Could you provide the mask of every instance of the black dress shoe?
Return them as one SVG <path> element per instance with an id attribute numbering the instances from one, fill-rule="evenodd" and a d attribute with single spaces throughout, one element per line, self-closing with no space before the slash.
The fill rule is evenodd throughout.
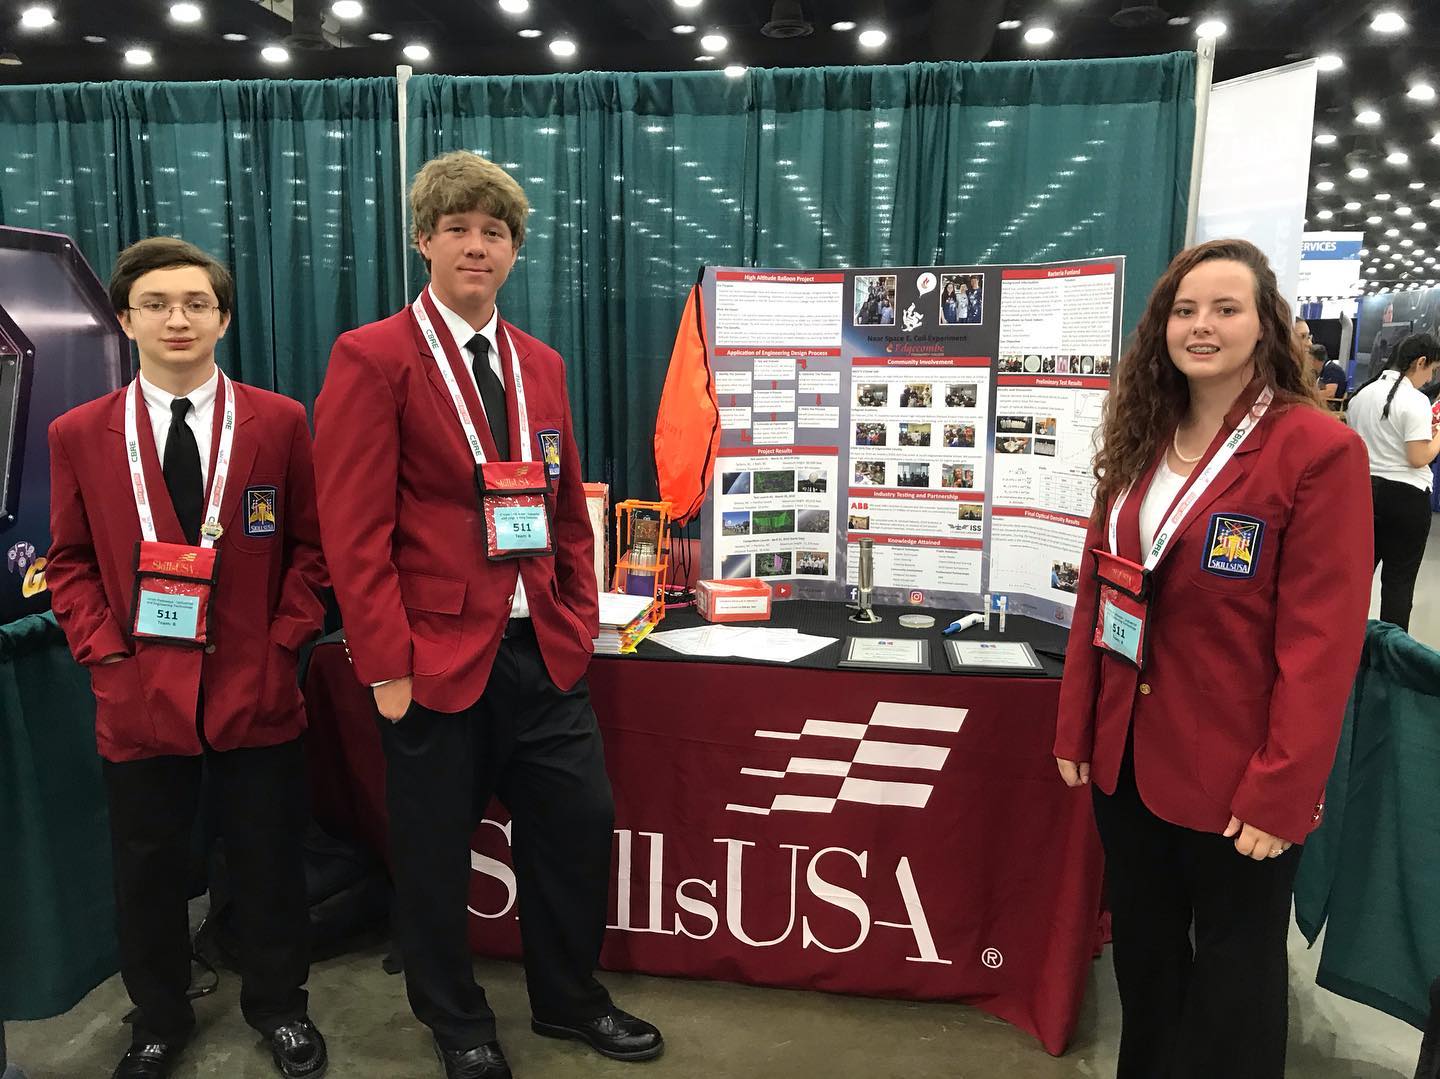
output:
<path id="1" fill-rule="evenodd" d="M 554 1023 L 532 1018 L 532 1031 L 543 1036 L 584 1041 L 603 1056 L 624 1061 L 642 1061 L 657 1058 L 664 1050 L 663 1037 L 655 1026 L 612 1006 L 609 1012 L 597 1018 L 577 1023 Z"/>
<path id="2" fill-rule="evenodd" d="M 442 1061 L 447 1079 L 512 1079 L 512 1074 L 498 1041 L 490 1041 L 474 1048 L 460 1051 L 447 1050 L 435 1043 L 436 1056 Z"/>
<path id="3" fill-rule="evenodd" d="M 328 1054 L 324 1038 L 310 1019 L 306 1017 L 283 1025 L 274 1030 L 268 1039 L 273 1061 L 278 1072 L 288 1079 L 318 1079 L 326 1072 L 328 1065 Z"/>
<path id="4" fill-rule="evenodd" d="M 182 1047 L 177 1043 L 153 1043 L 132 1045 L 113 1072 L 112 1079 L 166 1079 L 171 1073 Z"/>

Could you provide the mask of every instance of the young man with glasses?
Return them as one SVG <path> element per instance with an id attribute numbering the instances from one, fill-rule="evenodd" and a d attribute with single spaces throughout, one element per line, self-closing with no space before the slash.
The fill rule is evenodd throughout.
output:
<path id="1" fill-rule="evenodd" d="M 188 917 L 191 839 L 204 783 L 224 844 L 240 944 L 241 1007 L 247 1022 L 266 1038 L 276 1070 L 290 1079 L 316 1079 L 327 1069 L 326 1043 L 307 1015 L 308 915 L 301 842 L 307 817 L 302 736 L 306 718 L 296 679 L 296 651 L 322 626 L 325 573 L 321 557 L 307 416 L 299 403 L 228 379 L 216 366 L 215 347 L 231 323 L 235 287 L 228 269 L 194 246 L 176 238 L 150 238 L 122 251 L 108 286 L 112 305 L 139 354 L 139 376 L 126 387 L 67 412 L 50 426 L 52 543 L 46 572 L 55 613 L 76 659 L 90 670 L 111 827 L 122 979 L 135 1006 L 131 1046 L 113 1072 L 115 1079 L 162 1079 L 170 1073 L 196 1022 L 188 995 L 191 958 Z"/>

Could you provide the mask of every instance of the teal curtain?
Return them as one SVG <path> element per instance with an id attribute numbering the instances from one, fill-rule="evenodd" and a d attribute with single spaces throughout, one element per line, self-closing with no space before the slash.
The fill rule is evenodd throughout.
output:
<path id="1" fill-rule="evenodd" d="M 408 162 L 412 172 L 430 156 L 457 148 L 471 148 L 501 163 L 524 184 L 533 208 L 526 245 L 500 303 L 505 315 L 564 354 L 588 479 L 610 479 L 618 493 L 639 498 L 655 491 L 650 433 L 684 295 L 701 263 L 801 268 L 1037 261 L 1107 254 L 1127 255 L 1126 326 L 1136 321 L 1150 287 L 1183 240 L 1194 124 L 1194 56 L 1181 53 L 1137 59 L 859 68 L 752 70 L 736 80 L 717 72 L 468 78 L 424 75 L 409 80 Z M 414 257 L 410 280 L 424 280 L 424 266 Z"/>
<path id="2" fill-rule="evenodd" d="M 151 235 L 181 235 L 230 265 L 237 282 L 236 316 L 218 354 L 225 370 L 247 383 L 278 390 L 309 405 L 319 391 L 330 346 L 338 332 L 393 312 L 403 301 L 395 80 L 376 79 L 181 83 L 118 82 L 0 88 L 0 145 L 6 148 L 0 180 L 0 223 L 72 235 L 103 282 L 119 249 Z"/>
<path id="3" fill-rule="evenodd" d="M 108 821 L 94 731 L 94 704 L 87 672 L 73 661 L 53 615 L 45 613 L 0 626 L 0 881 L 0 1021 L 41 1019 L 65 1012 L 118 968 Z"/>

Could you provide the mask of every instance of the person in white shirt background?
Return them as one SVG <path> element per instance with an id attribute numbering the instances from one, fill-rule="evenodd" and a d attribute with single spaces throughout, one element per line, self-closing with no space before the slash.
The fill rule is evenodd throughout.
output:
<path id="1" fill-rule="evenodd" d="M 1414 587 L 1430 531 L 1431 519 L 1430 491 L 1433 485 L 1432 463 L 1440 454 L 1440 429 L 1433 418 L 1430 402 L 1420 389 L 1440 372 L 1440 342 L 1431 334 L 1411 334 L 1400 341 L 1383 370 L 1353 395 L 1348 407 L 1349 425 L 1361 436 L 1369 452 L 1374 511 L 1375 563 L 1381 566 L 1381 598 L 1380 619 L 1408 630 Z"/>

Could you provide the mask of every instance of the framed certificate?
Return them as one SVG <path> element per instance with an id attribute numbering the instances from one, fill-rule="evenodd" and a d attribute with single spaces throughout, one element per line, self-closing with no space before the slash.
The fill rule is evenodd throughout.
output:
<path id="1" fill-rule="evenodd" d="M 1021 674 L 1044 675 L 1044 667 L 1030 644 L 1025 642 L 971 641 L 948 639 L 944 642 L 947 661 L 952 672 L 979 674 Z"/>
<path id="2" fill-rule="evenodd" d="M 929 671 L 931 667 L 929 641 L 922 639 L 900 638 L 873 638 L 851 637 L 846 640 L 838 666 L 846 668 L 855 668 Z"/>

